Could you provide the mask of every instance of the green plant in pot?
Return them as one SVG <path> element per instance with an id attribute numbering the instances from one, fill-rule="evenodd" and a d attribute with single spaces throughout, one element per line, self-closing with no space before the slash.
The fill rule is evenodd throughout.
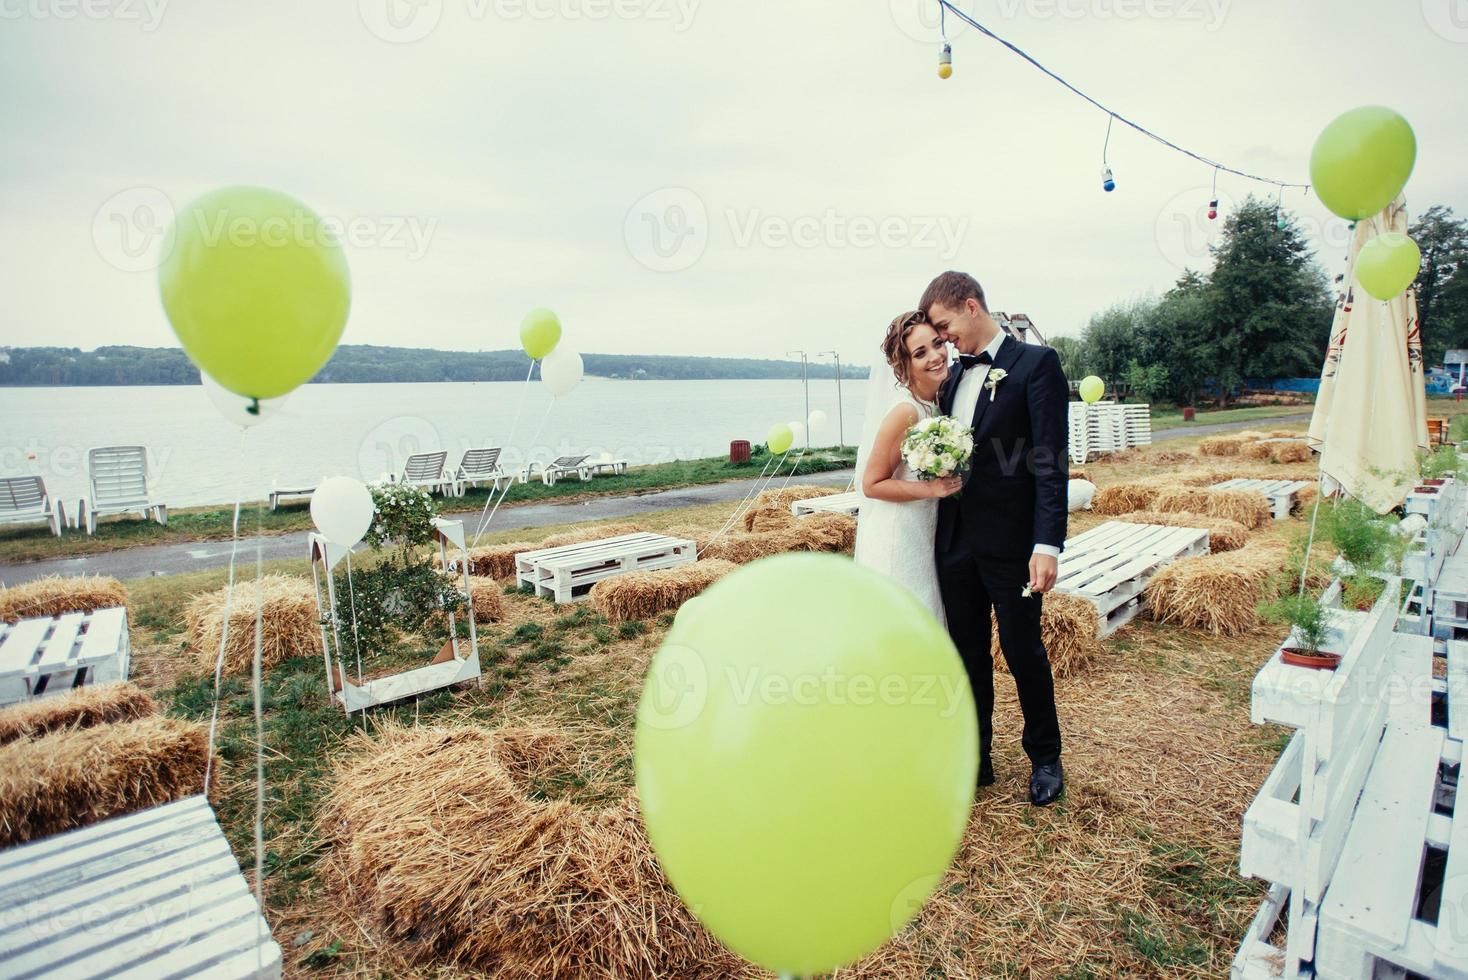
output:
<path id="1" fill-rule="evenodd" d="M 1291 632 L 1281 650 L 1281 658 L 1285 663 L 1318 669 L 1334 669 L 1340 664 L 1340 654 L 1320 649 L 1329 636 L 1329 611 L 1308 594 L 1289 593 L 1261 607 L 1260 612 L 1269 621 L 1289 625 Z"/>
<path id="2" fill-rule="evenodd" d="M 1448 479 L 1463 479 L 1468 473 L 1468 469 L 1454 446 L 1444 445 L 1431 453 L 1419 452 L 1418 457 L 1421 483 L 1431 486 L 1439 486 Z"/>
<path id="3" fill-rule="evenodd" d="M 1393 532 L 1394 518 L 1384 518 L 1356 499 L 1347 498 L 1338 501 L 1323 515 L 1326 533 L 1348 567 L 1339 569 L 1343 576 L 1380 572 L 1399 561 L 1411 542 Z"/>

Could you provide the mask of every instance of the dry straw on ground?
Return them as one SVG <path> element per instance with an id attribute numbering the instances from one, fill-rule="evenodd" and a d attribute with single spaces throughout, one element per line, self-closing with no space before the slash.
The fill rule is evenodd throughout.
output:
<path id="1" fill-rule="evenodd" d="M 1264 461 L 1270 459 L 1272 447 L 1270 443 L 1264 442 L 1252 442 L 1241 446 L 1239 450 L 1240 457 L 1252 460 Z"/>
<path id="2" fill-rule="evenodd" d="M 518 554 L 538 549 L 543 545 L 526 542 L 511 542 L 500 544 L 486 545 L 468 549 L 469 572 L 471 576 L 478 576 L 496 579 L 512 578 L 516 572 L 515 558 Z M 442 567 L 442 562 L 436 553 L 434 559 L 435 567 Z M 451 553 L 450 561 L 455 557 Z"/>
<path id="3" fill-rule="evenodd" d="M 1297 439 L 1301 438 L 1302 433 L 1297 430 L 1274 429 L 1276 430 L 1270 430 L 1267 434 L 1269 438 L 1278 438 Z"/>
<path id="4" fill-rule="evenodd" d="M 1208 555 L 1181 559 L 1167 566 L 1151 579 L 1144 591 L 1143 600 L 1151 619 L 1202 630 L 1218 635 L 1235 636 L 1259 626 L 1257 610 L 1260 603 L 1270 598 L 1270 581 L 1283 565 L 1284 553 L 1280 545 L 1260 543 L 1225 555 Z"/>
<path id="5" fill-rule="evenodd" d="M 688 599 L 697 595 L 720 578 L 739 567 L 731 562 L 718 559 L 705 559 L 694 563 L 661 570 L 628 573 L 603 580 L 595 584 L 589 593 L 593 608 L 613 622 L 648 618 L 661 613 L 675 610 Z"/>
<path id="6" fill-rule="evenodd" d="M 743 564 L 771 555 L 794 551 L 840 552 L 850 550 L 854 545 L 856 520 L 848 515 L 828 512 L 818 512 L 799 519 L 782 529 L 750 533 L 728 532 L 701 547 L 700 558 L 716 558 Z"/>
<path id="7" fill-rule="evenodd" d="M 857 526 L 857 519 L 844 513 L 828 512 L 816 512 L 799 519 L 799 526 L 810 546 L 810 550 L 833 552 L 849 552 L 854 548 Z"/>
<path id="8" fill-rule="evenodd" d="M 1289 463 L 1303 463 L 1311 460 L 1312 454 L 1306 442 L 1300 441 L 1292 441 L 1276 444 L 1273 457 L 1276 462 L 1284 464 Z"/>
<path id="9" fill-rule="evenodd" d="M 1162 492 L 1168 488 L 1162 483 L 1137 481 L 1119 483 L 1098 489 L 1092 501 L 1092 511 L 1097 514 L 1108 516 L 1115 516 L 1141 510 L 1151 509 Z"/>
<path id="10" fill-rule="evenodd" d="M 1200 455 L 1219 457 L 1239 455 L 1241 448 L 1247 440 L 1242 439 L 1237 436 L 1216 436 L 1202 439 L 1199 444 L 1198 449 Z"/>
<path id="11" fill-rule="evenodd" d="M 224 663 L 225 674 L 247 673 L 253 663 L 257 606 L 259 602 L 262 628 L 262 668 L 270 668 L 291 657 L 320 654 L 321 637 L 316 600 L 311 581 L 283 575 L 265 575 L 257 584 L 254 580 L 236 583 L 231 602 Z M 200 667 L 212 671 L 219 653 L 227 588 L 194 596 L 185 610 L 185 623 L 192 650 Z"/>
<path id="12" fill-rule="evenodd" d="M 758 507 L 749 509 L 743 516 L 742 521 L 745 532 L 760 532 L 785 529 L 792 526 L 798 520 L 788 508 Z"/>
<path id="13" fill-rule="evenodd" d="M 503 590 L 493 578 L 470 575 L 470 590 L 476 623 L 490 623 L 500 621 L 504 616 L 504 607 Z M 459 584 L 461 580 L 455 578 L 455 584 Z"/>
<path id="14" fill-rule="evenodd" d="M 533 548 L 553 548 L 596 541 L 636 533 L 644 529 L 634 525 L 623 523 L 616 523 L 576 529 L 547 537 Z"/>
<path id="15" fill-rule="evenodd" d="M 1074 676 L 1085 668 L 1101 654 L 1099 614 L 1095 605 L 1087 599 L 1063 593 L 1054 592 L 1044 595 L 1041 622 L 1041 632 L 1055 678 Z M 991 651 L 997 671 L 1008 672 L 1002 652 L 997 625 L 991 613 Z"/>
<path id="16" fill-rule="evenodd" d="M 124 721 L 130 721 L 156 714 L 159 708 L 150 694 L 131 683 L 121 682 L 75 688 L 63 695 L 12 705 L 0 711 L 0 746 L 24 738 L 35 738 L 53 731 L 71 728 L 84 728 Z"/>
<path id="17" fill-rule="evenodd" d="M 604 978 L 737 974 L 742 964 L 708 936 L 661 877 L 632 800 L 604 809 L 530 798 L 524 789 L 541 768 L 560 768 L 546 736 L 526 738 L 474 728 L 408 728 L 389 723 L 374 736 L 357 734 L 338 770 L 319 826 L 333 846 L 332 864 L 342 905 L 381 940 L 399 944 L 404 954 L 438 969 L 449 963 L 506 978 L 573 977 Z"/>
<path id="18" fill-rule="evenodd" d="M 0 847 L 21 843 L 202 792 L 207 748 L 207 726 L 157 715 L 133 721 L 52 733 L 38 738 L 21 739 L 0 747 Z"/>
<path id="19" fill-rule="evenodd" d="M 1261 494 L 1251 491 L 1204 488 L 1178 488 L 1161 492 L 1156 499 L 1154 509 L 1162 512 L 1185 513 L 1200 513 L 1237 522 L 1250 531 L 1271 521 L 1272 513 L 1268 500 Z"/>
<path id="20" fill-rule="evenodd" d="M 116 578 L 101 576 L 87 576 L 71 577 L 49 576 L 8 588 L 0 588 L 0 622 L 13 623 L 26 618 L 50 617 L 70 612 L 91 612 L 97 609 L 128 605 L 127 591 Z"/>
<path id="21" fill-rule="evenodd" d="M 1236 521 L 1195 513 L 1183 512 L 1138 511 L 1125 515 L 1127 522 L 1143 524 L 1158 524 L 1167 526 L 1201 528 L 1208 531 L 1210 551 L 1216 553 L 1236 550 L 1244 545 L 1249 532 L 1243 525 Z"/>
<path id="22" fill-rule="evenodd" d="M 827 486 L 801 485 L 790 486 L 762 491 L 755 499 L 754 507 L 758 509 L 783 509 L 788 511 L 792 504 L 798 501 L 837 493 L 842 488 Z"/>

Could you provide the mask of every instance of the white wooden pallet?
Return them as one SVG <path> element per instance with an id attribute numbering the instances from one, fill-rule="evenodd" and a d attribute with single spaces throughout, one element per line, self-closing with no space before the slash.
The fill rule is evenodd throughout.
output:
<path id="1" fill-rule="evenodd" d="M 1059 560 L 1055 590 L 1089 599 L 1097 608 L 1102 626 L 1102 636 L 1108 635 L 1134 617 L 1140 609 L 1140 596 L 1145 585 L 1160 568 L 1179 558 L 1209 553 L 1208 532 L 1204 529 L 1109 521 L 1067 541 Z"/>
<path id="2" fill-rule="evenodd" d="M 273 980 L 281 976 L 281 953 L 205 797 L 196 796 L 0 851 L 0 922 L 0 975 L 50 979 L 196 977 Z"/>
<path id="3" fill-rule="evenodd" d="M 556 603 L 568 603 L 585 597 L 596 582 L 628 572 L 660 569 L 693 563 L 697 557 L 694 541 L 646 532 L 625 535 L 589 542 L 516 554 L 517 582 L 521 587 L 533 587 L 538 595 L 552 598 Z"/>
<path id="4" fill-rule="evenodd" d="M 112 607 L 86 614 L 77 613 L 23 620 L 12 625 L 0 623 L 0 706 L 65 693 L 77 687 L 128 679 L 130 666 L 130 647 L 126 608 Z"/>
<path id="5" fill-rule="evenodd" d="M 1250 491 L 1260 493 L 1269 501 L 1274 519 L 1278 520 L 1288 518 L 1297 503 L 1299 492 L 1309 486 L 1308 481 L 1293 481 L 1237 478 L 1223 481 L 1213 485 L 1213 489 L 1230 489 Z"/>
<path id="6" fill-rule="evenodd" d="M 858 517 L 863 496 L 855 490 L 846 492 L 796 501 L 791 504 L 791 511 L 797 518 L 818 512 L 836 512 Z"/>
<path id="7" fill-rule="evenodd" d="M 1460 549 L 1458 553 L 1449 556 L 1445 559 L 1440 573 L 1429 589 L 1433 635 L 1446 639 L 1468 639 L 1468 554 Z"/>

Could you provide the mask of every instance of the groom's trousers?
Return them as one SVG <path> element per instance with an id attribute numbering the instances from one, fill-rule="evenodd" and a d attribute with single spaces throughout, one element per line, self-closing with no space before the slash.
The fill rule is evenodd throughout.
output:
<path id="1" fill-rule="evenodd" d="M 1024 721 L 1022 744 L 1033 766 L 1056 763 L 1060 758 L 1061 738 L 1054 697 L 1054 684 L 1050 663 L 1041 636 L 1042 597 L 1038 594 L 1027 597 L 1020 595 L 1029 578 L 1028 560 L 940 556 L 938 571 L 949 631 L 965 665 L 977 707 L 981 754 L 987 759 L 991 754 L 994 693 L 990 611 L 991 605 L 998 628 L 1001 649 L 1016 686 Z"/>

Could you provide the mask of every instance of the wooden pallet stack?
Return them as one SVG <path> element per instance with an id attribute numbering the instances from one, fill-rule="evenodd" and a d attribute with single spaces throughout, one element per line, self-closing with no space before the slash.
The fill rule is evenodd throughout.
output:
<path id="1" fill-rule="evenodd" d="M 77 687 L 128 679 L 130 667 L 130 646 L 126 608 L 114 606 L 89 613 L 69 613 L 58 616 L 22 620 L 14 624 L 0 623 L 0 706 L 64 693 Z"/>
<path id="2" fill-rule="evenodd" d="M 696 546 L 693 541 L 647 532 L 639 533 L 516 554 L 517 582 L 521 588 L 533 588 L 537 595 L 551 598 L 558 603 L 566 603 L 585 598 L 597 581 L 628 572 L 668 568 L 696 561 Z"/>
<path id="3" fill-rule="evenodd" d="M 1205 554 L 1210 550 L 1208 532 L 1203 529 L 1109 521 L 1068 540 L 1059 560 L 1055 590 L 1089 599 L 1096 607 L 1101 621 L 1101 636 L 1109 635 L 1140 612 L 1141 593 L 1152 576 L 1164 566 L 1181 557 Z"/>

